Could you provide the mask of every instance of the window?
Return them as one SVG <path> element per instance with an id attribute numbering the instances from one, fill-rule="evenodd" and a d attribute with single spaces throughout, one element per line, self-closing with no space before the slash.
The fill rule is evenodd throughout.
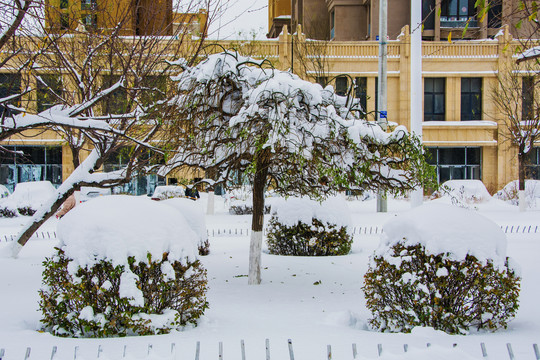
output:
<path id="1" fill-rule="evenodd" d="M 16 183 L 31 181 L 43 181 L 48 180 L 54 185 L 59 186 L 62 182 L 62 150 L 61 146 L 5 146 L 7 150 L 12 151 L 11 153 L 3 152 L 0 158 L 0 183 L 5 184 L 12 192 Z M 14 151 L 21 152 L 23 154 L 15 154 Z"/>
<path id="2" fill-rule="evenodd" d="M 21 85 L 21 78 L 20 74 L 14 74 L 0 73 L 0 98 L 5 98 L 10 96 L 15 95 L 20 93 Z M 6 116 L 10 116 L 18 112 L 8 108 L 8 107 L 4 105 L 0 105 L 0 116 L 4 114 L 4 112 Z M 17 99 L 9 102 L 11 104 L 15 106 L 19 106 L 21 100 Z"/>
<path id="3" fill-rule="evenodd" d="M 149 105 L 155 101 L 163 99 L 165 95 L 167 86 L 166 81 L 166 76 L 160 76 L 156 75 L 154 76 L 147 76 L 143 78 L 140 85 L 141 91 L 139 98 L 143 105 Z"/>
<path id="4" fill-rule="evenodd" d="M 368 112 L 367 111 L 367 78 L 365 77 L 356 77 L 355 80 L 356 84 L 355 93 L 355 97 L 360 100 L 359 101 L 361 107 L 364 113 Z"/>
<path id="5" fill-rule="evenodd" d="M 81 3 L 81 10 L 95 10 L 97 7 L 97 0 L 82 0 Z"/>
<path id="6" fill-rule="evenodd" d="M 441 23 L 441 27 L 464 27 L 468 21 L 470 27 L 476 27 L 478 23 L 474 20 L 475 12 L 475 0 L 443 0 L 441 3 L 441 15 L 440 19 Z"/>
<path id="7" fill-rule="evenodd" d="M 531 179 L 540 180 L 540 147 L 534 147 L 527 155 L 525 166 L 525 170 L 526 178 Z"/>
<path id="8" fill-rule="evenodd" d="M 500 28 L 502 25 L 502 4 L 496 4 L 490 3 L 490 7 L 488 11 L 488 27 L 491 28 Z"/>
<path id="9" fill-rule="evenodd" d="M 338 95 L 342 96 L 346 96 L 348 91 L 348 78 L 345 76 L 338 76 L 335 81 L 335 93 Z"/>
<path id="10" fill-rule="evenodd" d="M 324 89 L 327 86 L 328 82 L 328 77 L 316 77 L 316 83 L 320 84 Z"/>
<path id="11" fill-rule="evenodd" d="M 333 40 L 335 36 L 335 10 L 332 10 L 330 13 L 330 39 Z"/>
<path id="12" fill-rule="evenodd" d="M 60 0 L 60 9 L 67 9 L 69 5 L 69 1 L 67 0 Z"/>
<path id="13" fill-rule="evenodd" d="M 62 82 L 60 76 L 50 75 L 43 75 L 39 77 L 43 80 L 41 81 L 37 80 L 37 111 L 41 112 L 49 108 L 54 105 L 59 103 L 59 96 L 62 96 Z"/>
<path id="14" fill-rule="evenodd" d="M 69 28 L 70 21 L 69 19 L 69 15 L 67 14 L 61 14 L 60 19 L 60 29 L 63 30 L 68 30 Z"/>
<path id="15" fill-rule="evenodd" d="M 82 15 L 81 21 L 87 30 L 95 30 L 97 27 L 97 23 L 98 19 L 97 14 L 88 14 L 83 16 Z"/>
<path id="16" fill-rule="evenodd" d="M 435 6 L 435 0 L 426 0 L 422 1 L 422 19 L 424 19 L 424 29 L 427 30 L 433 30 L 435 25 L 435 13 L 436 15 Z"/>
<path id="17" fill-rule="evenodd" d="M 482 78 L 461 78 L 461 121 L 472 120 L 482 120 Z"/>
<path id="18" fill-rule="evenodd" d="M 521 118 L 524 120 L 529 120 L 534 118 L 534 77 L 522 77 L 522 114 Z"/>
<path id="19" fill-rule="evenodd" d="M 427 162 L 436 168 L 437 179 L 439 183 L 454 179 L 481 179 L 481 148 L 477 147 L 446 148 L 442 147 L 435 147 L 433 148 L 427 148 L 430 158 Z"/>
<path id="20" fill-rule="evenodd" d="M 446 83 L 445 78 L 424 78 L 424 121 L 445 121 L 445 87 Z"/>
<path id="21" fill-rule="evenodd" d="M 104 99 L 103 104 L 103 108 L 104 114 L 116 114 L 123 113 L 127 111 L 128 103 L 127 91 L 124 87 L 120 87 L 111 93 Z M 103 85 L 102 89 L 105 90 L 115 84 L 120 80 L 120 76 L 112 75 L 105 75 L 103 78 Z"/>

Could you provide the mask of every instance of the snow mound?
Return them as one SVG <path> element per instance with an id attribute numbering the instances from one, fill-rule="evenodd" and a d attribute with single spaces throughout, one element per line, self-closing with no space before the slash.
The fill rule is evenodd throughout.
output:
<path id="1" fill-rule="evenodd" d="M 2 202 L 2 206 L 16 209 L 19 208 L 29 207 L 36 209 L 40 207 L 50 199 L 55 194 L 56 190 L 54 186 L 48 181 L 34 181 L 32 182 L 25 182 L 17 184 L 13 193 L 6 199 Z"/>
<path id="2" fill-rule="evenodd" d="M 175 209 L 182 214 L 185 219 L 192 229 L 197 235 L 199 242 L 203 242 L 208 239 L 207 232 L 205 214 L 203 209 L 199 202 L 186 198 L 172 198 L 160 202 Z"/>
<path id="3" fill-rule="evenodd" d="M 492 198 L 482 181 L 478 180 L 450 180 L 443 183 L 438 191 L 433 195 L 436 197 L 450 196 L 466 203 L 476 203 L 487 202 Z"/>
<path id="4" fill-rule="evenodd" d="M 57 233 L 61 247 L 69 258 L 73 259 L 71 264 L 73 271 L 79 267 L 92 266 L 99 261 L 107 259 L 115 266 L 120 265 L 127 265 L 127 257 L 134 257 L 136 261 L 148 261 L 147 254 L 151 254 L 153 259 L 161 259 L 164 253 L 168 253 L 168 261 L 180 261 L 185 265 L 185 260 L 192 261 L 196 260 L 197 237 L 185 219 L 175 210 L 170 207 L 161 205 L 143 198 L 120 195 L 113 195 L 97 198 L 92 201 L 86 202 L 76 207 L 62 218 L 58 224 Z"/>
<path id="5" fill-rule="evenodd" d="M 518 199 L 519 185 L 517 179 L 509 183 L 502 189 L 495 194 L 495 197 L 506 202 L 508 202 L 514 205 L 518 205 Z M 534 180 L 527 179 L 525 182 L 525 195 L 530 205 L 534 205 L 536 199 L 540 199 L 540 180 Z"/>
<path id="6" fill-rule="evenodd" d="M 388 249 L 400 242 L 406 246 L 423 245 L 427 253 L 433 255 L 446 253 L 451 260 L 460 261 L 464 260 L 467 255 L 475 256 L 478 260 L 484 263 L 491 259 L 495 267 L 503 267 L 505 263 L 507 243 L 506 236 L 497 224 L 474 211 L 439 203 L 430 203 L 401 214 L 384 225 L 379 248 L 376 253 L 381 256 L 390 256 Z"/>
<path id="7" fill-rule="evenodd" d="M 337 197 L 333 197 L 326 200 L 321 203 L 307 198 L 291 198 L 285 199 L 281 198 L 274 201 L 272 205 L 272 212 L 277 218 L 279 222 L 283 225 L 291 227 L 296 225 L 300 222 L 307 224 L 311 224 L 314 217 L 324 223 L 335 224 L 339 227 L 350 227 L 351 223 L 351 218 L 350 211 L 346 202 L 343 198 Z"/>

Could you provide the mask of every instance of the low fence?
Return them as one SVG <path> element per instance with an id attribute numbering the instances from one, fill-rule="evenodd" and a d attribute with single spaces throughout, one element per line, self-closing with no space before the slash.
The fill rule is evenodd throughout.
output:
<path id="1" fill-rule="evenodd" d="M 123 346 L 122 354 L 110 354 L 105 352 L 103 347 L 99 344 L 95 354 L 96 358 L 105 358 L 116 359 L 130 357 L 134 354 L 137 358 L 166 359 L 178 359 L 176 343 L 170 343 L 170 353 L 160 355 L 155 352 L 152 344 L 148 344 L 148 346 L 143 353 L 133 354 L 129 351 L 127 344 Z M 487 348 L 485 343 L 480 343 L 478 347 L 478 355 L 482 354 L 482 358 L 487 359 L 504 359 L 515 360 L 514 350 L 511 343 L 506 343 L 506 353 L 498 351 L 488 354 Z M 199 340 L 196 344 L 194 354 L 190 355 L 183 350 L 181 354 L 182 359 L 188 359 L 201 360 L 201 344 Z M 540 352 L 537 344 L 533 343 L 531 351 L 529 349 L 530 357 L 524 357 L 520 356 L 520 359 L 540 360 Z M 217 353 L 210 358 L 221 360 L 225 358 L 224 346 L 223 342 L 218 342 Z M 350 355 L 345 359 L 357 359 L 361 358 L 359 353 L 357 344 L 353 343 L 350 349 Z M 295 354 L 292 340 L 288 338 L 286 351 L 290 360 L 295 360 Z M 72 353 L 72 357 L 68 356 L 74 360 L 88 358 L 87 353 L 83 356 L 80 352 L 78 346 L 75 346 Z M 266 339 L 264 353 L 265 355 L 264 360 L 271 360 L 271 349 L 269 339 Z M 331 345 L 327 345 L 325 354 L 319 358 L 330 360 L 334 359 L 333 353 Z M 243 339 L 240 342 L 240 360 L 247 360 L 245 343 Z M 32 347 L 27 347 L 24 356 L 19 357 L 22 360 L 32 360 Z M 59 348 L 53 345 L 50 355 L 50 360 L 58 359 Z M 376 351 L 379 357 L 383 356 L 384 352 L 383 344 L 377 344 Z M 4 360 L 9 354 L 3 347 L 0 351 L 0 360 Z M 408 344 L 403 344 L 403 352 L 406 353 L 410 350 Z M 48 354 L 41 353 L 39 358 L 49 358 Z M 425 346 L 429 349 L 432 345 L 428 342 Z M 451 346 L 455 349 L 459 345 L 455 343 Z M 436 356 L 437 352 L 434 350 L 431 356 Z M 394 352 L 390 357 L 395 358 L 396 354 Z M 9 359 L 15 359 L 10 354 Z"/>
<path id="2" fill-rule="evenodd" d="M 207 233 L 209 237 L 226 237 L 249 236 L 252 231 L 248 228 L 238 228 L 226 227 L 218 228 L 207 228 Z M 535 234 L 540 232 L 540 225 L 500 225 L 500 228 L 507 234 Z M 383 233 L 382 226 L 361 225 L 353 227 L 352 235 L 379 235 Z M 32 237 L 32 239 L 57 239 L 56 231 L 43 231 L 41 232 L 36 232 Z M 16 241 L 16 234 L 5 234 L 0 236 L 0 242 Z M 266 235 L 266 230 L 264 230 L 264 234 Z"/>

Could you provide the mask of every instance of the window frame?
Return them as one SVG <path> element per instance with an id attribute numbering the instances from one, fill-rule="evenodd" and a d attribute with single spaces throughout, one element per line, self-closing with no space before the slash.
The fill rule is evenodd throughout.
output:
<path id="1" fill-rule="evenodd" d="M 482 120 L 483 110 L 483 103 L 482 99 L 483 93 L 483 77 L 462 77 L 461 80 L 461 89 L 460 102 L 461 106 L 460 115 L 460 121 L 477 121 Z M 479 89 L 473 91 L 473 81 L 479 80 L 480 85 Z M 478 108 L 475 109 L 473 105 L 475 97 L 479 100 L 477 102 Z M 469 108 L 466 108 L 465 104 L 464 99 L 467 99 Z M 464 91 L 464 84 L 467 83 L 468 87 Z"/>
<path id="2" fill-rule="evenodd" d="M 423 121 L 446 121 L 446 78 L 442 77 L 425 77 L 424 80 L 424 102 Z M 435 112 L 436 107 L 437 99 L 442 99 L 442 112 Z M 428 104 L 427 98 L 431 96 L 432 112 L 427 112 L 426 104 Z M 435 80 L 442 81 L 442 86 L 435 86 Z M 427 82 L 434 82 L 431 86 L 432 91 L 428 91 L 428 86 Z M 442 91 L 434 90 L 437 88 L 442 88 Z"/>

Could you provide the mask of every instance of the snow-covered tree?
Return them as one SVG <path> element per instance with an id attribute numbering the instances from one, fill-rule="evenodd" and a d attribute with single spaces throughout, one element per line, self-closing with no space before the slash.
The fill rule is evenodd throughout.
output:
<path id="1" fill-rule="evenodd" d="M 356 101 L 336 95 L 331 87 L 323 88 L 319 85 L 305 81 L 290 73 L 276 70 L 266 61 L 256 61 L 231 53 L 225 52 L 210 56 L 195 66 L 187 67 L 175 79 L 182 94 L 168 103 L 177 109 L 175 117 L 168 119 L 170 143 L 177 142 L 179 151 L 168 164 L 172 167 L 196 167 L 219 174 L 218 182 L 223 182 L 239 172 L 250 180 L 253 190 L 253 208 L 249 279 L 250 284 L 260 284 L 260 262 L 263 224 L 264 192 L 268 187 L 283 195 L 303 195 L 320 198 L 332 192 L 348 189 L 374 190 L 383 189 L 392 193 L 406 192 L 418 186 L 430 171 L 424 159 L 421 144 L 400 125 L 388 134 L 376 124 L 359 118 L 361 113 Z"/>

